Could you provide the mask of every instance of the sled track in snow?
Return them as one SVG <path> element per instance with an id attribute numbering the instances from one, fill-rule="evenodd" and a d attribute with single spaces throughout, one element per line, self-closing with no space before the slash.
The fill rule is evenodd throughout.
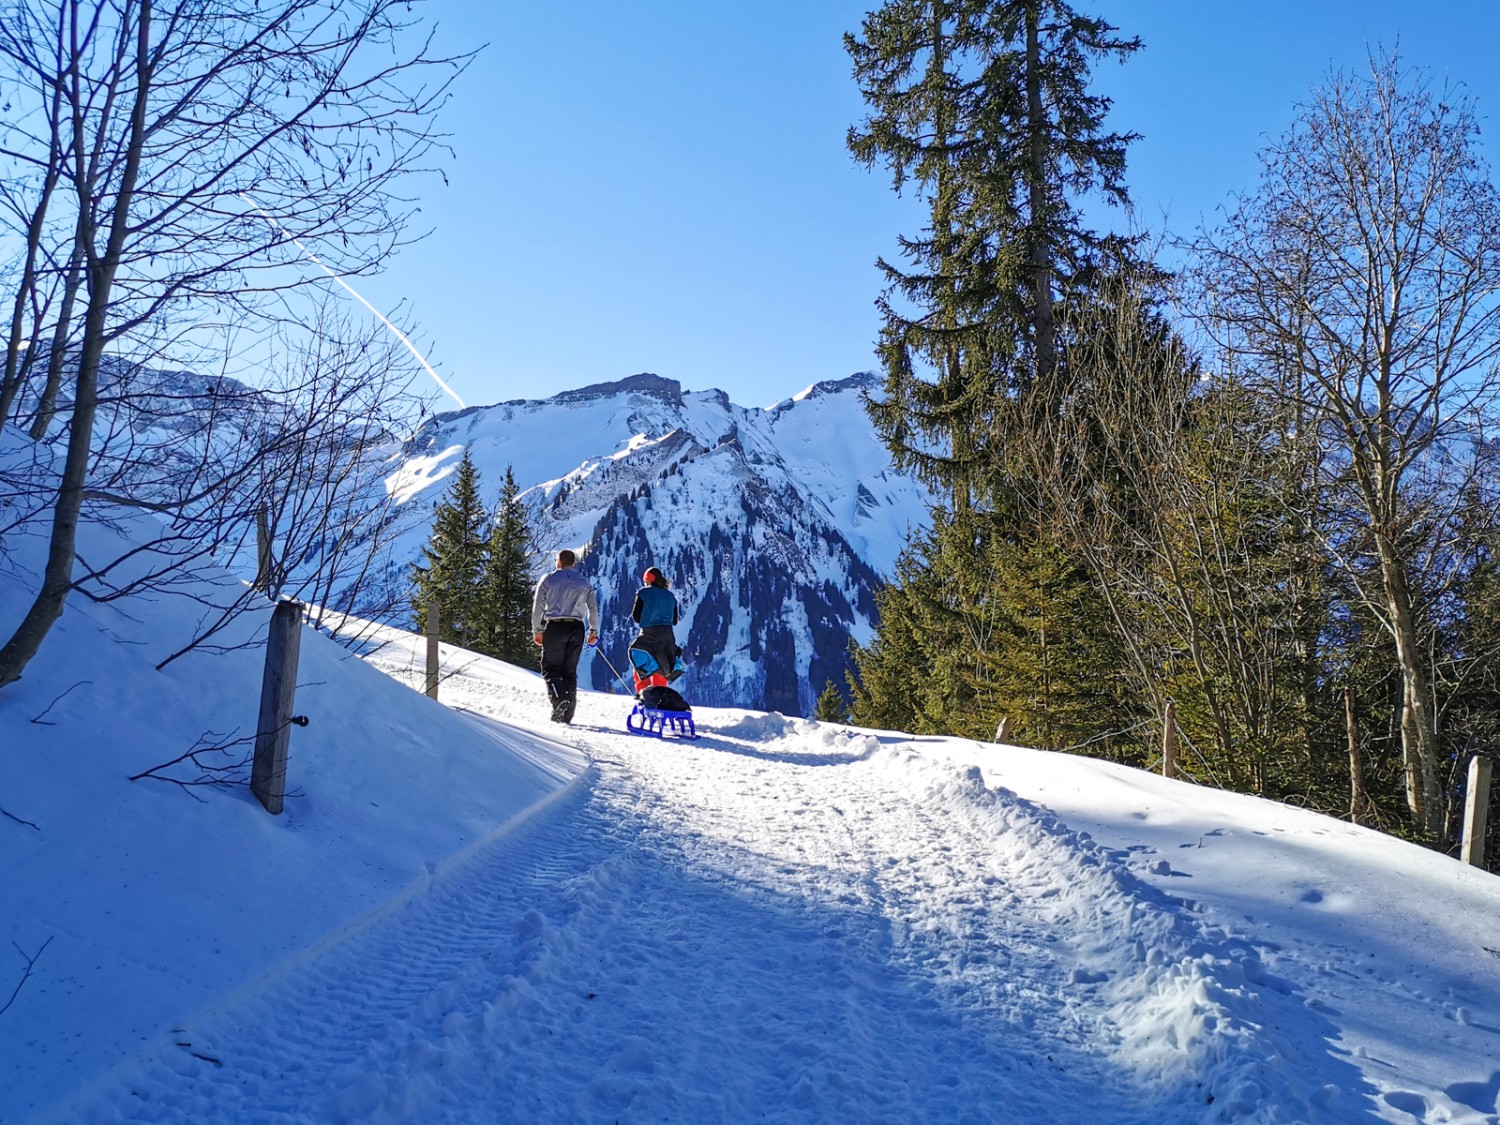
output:
<path id="1" fill-rule="evenodd" d="M 782 1121 L 867 1120 L 873 1104 L 881 1121 L 1045 1121 L 1182 1122 L 1237 1117 L 1223 1092 L 1212 1109 L 1204 1087 L 1229 1089 L 1278 1048 L 1237 1018 L 1257 1003 L 1229 962 L 1175 902 L 1140 886 L 1119 861 L 1035 806 L 862 735 L 828 734 L 825 755 L 787 737 L 806 728 L 777 716 L 683 745 L 577 730 L 595 765 L 547 807 L 490 841 L 395 909 L 216 1013 L 198 1019 L 142 1064 L 117 1072 L 66 1120 L 184 1122 Z M 1201 1004 L 1219 1033 L 1195 1044 L 1122 1043 L 1110 1027 L 1113 1006 Z"/>
<path id="2" fill-rule="evenodd" d="M 213 1122 L 347 1120 L 375 1111 L 378 1092 L 368 1079 L 389 1072 L 394 1057 L 420 1041 L 420 1027 L 453 1015 L 435 1010 L 445 996 L 463 1004 L 457 987 L 492 967 L 521 918 L 541 900 L 539 894 L 587 864 L 586 853 L 602 849 L 598 832 L 575 832 L 577 810 L 588 802 L 588 776 L 541 816 L 532 817 L 482 848 L 458 869 L 435 879 L 430 887 L 309 962 L 280 971 L 250 998 L 193 1023 L 146 1067 L 117 1084 L 108 1105 L 75 1110 L 95 1119 Z"/>

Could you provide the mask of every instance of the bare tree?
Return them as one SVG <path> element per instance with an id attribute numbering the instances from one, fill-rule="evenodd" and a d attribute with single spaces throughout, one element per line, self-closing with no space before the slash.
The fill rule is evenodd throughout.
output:
<path id="1" fill-rule="evenodd" d="M 216 2 L 201 0 L 8 0 L 0 4 L 0 77 L 16 88 L 21 112 L 0 143 L 10 193 L 5 211 L 26 245 L 2 385 L 10 409 L 27 398 L 31 371 L 18 357 L 39 340 L 70 383 L 66 447 L 52 485 L 50 546 L 40 588 L 28 612 L 0 651 L 0 688 L 18 678 L 62 611 L 73 584 L 77 526 L 92 491 L 102 377 L 115 360 L 128 388 L 130 371 L 202 348 L 215 331 L 293 315 L 292 291 L 323 277 L 304 269 L 287 233 L 317 246 L 332 270 L 351 275 L 377 268 L 403 239 L 412 205 L 398 194 L 400 182 L 436 151 L 433 116 L 464 59 L 436 57 L 417 31 L 407 0 Z M 52 408 L 48 379 L 36 388 L 33 427 L 44 429 Z"/>
<path id="2" fill-rule="evenodd" d="M 288 369 L 279 387 L 257 390 L 257 425 L 236 431 L 237 449 L 209 460 L 254 467 L 224 488 L 210 490 L 216 502 L 200 510 L 174 509 L 174 522 L 200 525 L 190 542 L 216 542 L 215 560 L 247 572 L 251 548 L 256 551 L 257 582 L 226 598 L 199 584 L 178 583 L 204 600 L 205 615 L 198 631 L 158 667 L 204 644 L 248 609 L 288 595 L 307 605 L 312 624 L 321 625 L 326 612 L 384 619 L 406 606 L 404 568 L 389 557 L 392 543 L 416 514 L 401 507 L 384 484 L 418 404 L 410 389 L 415 369 L 406 350 L 378 324 L 369 321 L 362 333 L 329 302 L 309 338 L 288 341 Z"/>
<path id="3" fill-rule="evenodd" d="M 1288 444 L 1282 441 L 1274 408 L 1228 378 L 1201 383 L 1197 361 L 1159 310 L 1159 286 L 1128 268 L 1103 280 L 1094 293 L 1061 309 L 1059 328 L 1073 392 L 1058 411 L 1037 411 L 1038 424 L 1024 444 L 1041 502 L 1064 533 L 1071 552 L 1086 564 L 1102 597 L 1136 691 L 1158 718 L 1172 700 L 1180 723 L 1204 750 L 1200 765 L 1234 787 L 1263 791 L 1274 754 L 1296 727 L 1296 628 L 1321 591 L 1304 591 L 1305 572 L 1288 537 L 1282 496 L 1293 489 Z"/>
<path id="4" fill-rule="evenodd" d="M 1202 278 L 1216 332 L 1257 385 L 1288 403 L 1320 442 L 1328 477 L 1348 487 L 1326 513 L 1327 543 L 1393 642 L 1402 682 L 1402 736 L 1409 806 L 1415 825 L 1436 839 L 1443 833 L 1438 701 L 1429 659 L 1422 591 L 1441 584 L 1426 568 L 1442 564 L 1457 497 L 1478 465 L 1472 427 L 1494 407 L 1500 339 L 1500 202 L 1477 150 L 1478 125 L 1471 102 L 1454 90 L 1435 90 L 1422 75 L 1402 73 L 1394 55 L 1371 58 L 1367 76 L 1333 75 L 1302 108 L 1291 133 L 1264 153 L 1261 186 L 1220 229 L 1200 242 Z"/>

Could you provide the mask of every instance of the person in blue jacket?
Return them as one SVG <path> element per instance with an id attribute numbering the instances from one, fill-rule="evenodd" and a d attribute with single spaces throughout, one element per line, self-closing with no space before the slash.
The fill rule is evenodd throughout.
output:
<path id="1" fill-rule="evenodd" d="M 636 594 L 631 617 L 640 626 L 640 632 L 630 646 L 638 695 L 649 687 L 663 687 L 683 673 L 683 666 L 679 658 L 681 652 L 675 641 L 674 627 L 679 621 L 678 603 L 663 572 L 658 567 L 650 566 L 643 574 L 643 586 Z"/>

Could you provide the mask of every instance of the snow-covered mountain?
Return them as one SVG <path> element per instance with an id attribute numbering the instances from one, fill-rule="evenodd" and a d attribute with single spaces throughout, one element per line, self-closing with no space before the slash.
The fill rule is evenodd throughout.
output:
<path id="1" fill-rule="evenodd" d="M 509 465 L 533 514 L 543 570 L 558 547 L 583 548 L 582 570 L 596 583 L 604 624 L 601 646 L 608 661 L 621 672 L 634 627 L 628 615 L 644 568 L 659 565 L 671 578 L 684 615 L 676 633 L 690 670 L 683 689 L 694 703 L 806 714 L 828 679 L 842 686 L 850 641 L 867 642 L 873 633 L 875 589 L 914 529 L 926 525 L 928 494 L 916 481 L 896 471 L 864 413 L 860 393 L 876 385 L 869 373 L 817 384 L 766 409 L 738 407 L 720 390 L 686 391 L 675 380 L 641 374 L 532 401 L 514 401 L 436 416 L 416 434 L 387 486 L 407 504 L 435 505 L 442 497 L 450 474 L 467 448 L 488 494 L 495 494 Z M 617 680 L 605 660 L 590 658 L 580 673 L 586 685 L 608 691 Z M 431 521 L 420 521 L 397 553 L 416 560 Z"/>
<path id="2" fill-rule="evenodd" d="M 322 462 L 359 461 L 356 472 L 312 470 L 311 491 L 275 486 L 295 474 L 276 459 L 309 457 L 297 397 L 265 393 L 230 379 L 115 364 L 103 376 L 129 391 L 107 394 L 97 439 L 94 487 L 177 510 L 184 496 L 204 492 L 183 516 L 212 527 L 212 560 L 249 580 L 256 570 L 254 513 L 262 507 L 271 515 L 272 558 L 289 579 L 281 592 L 409 627 L 409 572 L 430 535 L 433 512 L 466 448 L 492 502 L 509 467 L 523 490 L 537 535 L 537 576 L 549 569 L 557 548 L 574 547 L 599 595 L 604 623 L 601 652 L 586 656 L 580 679 L 595 690 L 618 689 L 634 627 L 629 615 L 641 574 L 649 564 L 661 567 L 672 580 L 683 614 L 677 632 L 691 675 L 679 686 L 698 705 L 755 707 L 805 716 L 828 680 L 843 686 L 851 641 L 868 642 L 875 625 L 874 592 L 914 530 L 927 525 L 930 496 L 912 477 L 896 471 L 866 416 L 861 395 L 878 383 L 870 373 L 822 382 L 764 409 L 740 407 L 719 390 L 685 391 L 677 381 L 646 373 L 561 393 L 545 400 L 519 400 L 435 415 L 404 441 L 382 420 L 346 410 L 316 424 Z M 205 491 L 203 466 L 254 464 Z M 338 535 L 325 535 L 317 511 L 337 507 Z M 337 546 L 356 560 L 342 567 L 328 561 Z M 400 506 L 391 523 L 381 511 L 390 497 Z M 375 554 L 373 572 L 359 560 Z"/>

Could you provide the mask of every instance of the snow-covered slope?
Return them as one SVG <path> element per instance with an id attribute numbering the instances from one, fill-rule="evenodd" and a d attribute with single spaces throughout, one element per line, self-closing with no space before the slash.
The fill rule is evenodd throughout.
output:
<path id="1" fill-rule="evenodd" d="M 260 978 L 268 968 L 362 919 L 577 774 L 583 760 L 574 748 L 542 745 L 504 753 L 508 730 L 449 710 L 387 679 L 328 637 L 303 630 L 295 709 L 310 722 L 294 733 L 286 814 L 272 819 L 245 787 L 259 704 L 268 603 L 234 622 L 211 647 L 154 670 L 200 627 L 205 607 L 234 597 L 202 576 L 174 590 L 96 604 L 76 594 L 21 680 L 0 693 L 0 1007 L 17 991 L 0 1020 L 0 1122 L 26 1122 L 42 1106 L 181 1017 Z M 12 534 L 0 553 L 0 634 L 8 638 L 35 590 L 46 539 Z M 106 557 L 150 540 L 149 517 L 135 515 L 108 528 L 85 520 L 79 534 L 84 557 Z M 217 584 L 241 585 L 220 571 Z M 153 776 L 129 779 L 176 761 Z"/>
<path id="2" fill-rule="evenodd" d="M 914 530 L 927 522 L 928 494 L 910 478 L 894 471 L 862 408 L 861 393 L 876 385 L 869 374 L 825 382 L 763 410 L 738 407 L 719 391 L 687 392 L 675 381 L 644 374 L 535 401 L 512 402 L 436 416 L 416 437 L 388 486 L 409 504 L 435 504 L 465 448 L 492 491 L 510 466 L 531 505 L 544 558 L 562 546 L 588 549 L 582 568 L 596 583 L 605 623 L 603 653 L 620 670 L 634 629 L 628 614 L 644 567 L 660 565 L 672 579 L 684 613 L 677 632 L 692 674 L 683 687 L 693 701 L 708 705 L 753 705 L 790 714 L 805 714 L 828 679 L 842 686 L 850 640 L 869 641 L 875 615 L 873 592 Z M 616 680 L 604 661 L 591 658 L 582 673 L 585 682 L 606 691 Z M 426 530 L 407 536 L 402 555 L 415 560 Z"/>
<path id="3" fill-rule="evenodd" d="M 0 694 L 0 1122 L 703 1122 L 948 1121 L 1158 1125 L 1193 1122 L 1493 1122 L 1500 1111 L 1500 879 L 1363 827 L 1102 762 L 1006 746 L 843 727 L 739 709 L 698 708 L 699 741 L 659 742 L 622 733 L 625 699 L 586 691 L 574 727 L 551 725 L 536 674 L 447 648 L 440 706 L 419 694 L 422 640 L 387 629 L 368 634 L 362 660 L 323 637 L 305 634 L 296 706 L 312 723 L 293 732 L 287 812 L 271 818 L 239 786 L 193 788 L 128 777 L 207 741 L 229 749 L 203 761 L 231 766 L 259 698 L 260 651 L 197 652 L 156 673 L 152 664 L 194 627 L 194 601 L 185 593 L 71 606 L 24 679 Z M 0 577 L 0 631 L 17 619 L 35 579 L 36 543 L 8 541 Z M 87 526 L 90 550 L 119 550 L 118 530 Z M 199 763 L 165 771 L 183 783 L 202 777 Z"/>

